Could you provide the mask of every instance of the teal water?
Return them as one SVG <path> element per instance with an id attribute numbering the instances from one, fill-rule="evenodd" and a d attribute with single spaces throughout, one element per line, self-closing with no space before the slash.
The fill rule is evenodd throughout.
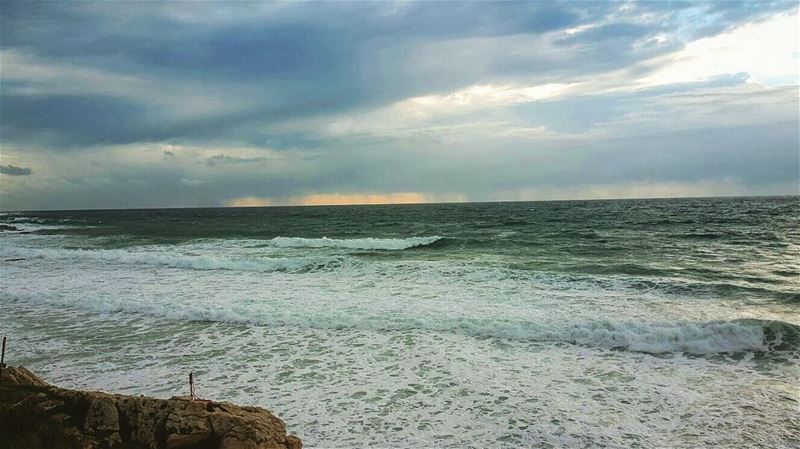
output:
<path id="1" fill-rule="evenodd" d="M 4 329 L 13 343 L 14 362 L 26 364 L 55 382 L 69 386 L 168 396 L 183 393 L 183 374 L 194 370 L 205 396 L 264 406 L 276 411 L 310 447 L 694 447 L 703 445 L 792 447 L 800 442 L 798 381 L 800 377 L 800 198 L 778 197 L 326 207 L 29 212 L 3 214 L 0 223 L 9 227 L 0 234 L 0 294 Z"/>

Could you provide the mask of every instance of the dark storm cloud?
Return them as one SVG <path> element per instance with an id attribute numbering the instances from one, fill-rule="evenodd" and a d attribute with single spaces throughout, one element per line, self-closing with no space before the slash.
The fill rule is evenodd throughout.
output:
<path id="1" fill-rule="evenodd" d="M 24 176 L 32 174 L 32 169 L 24 167 L 20 167 L 13 165 L 0 165 L 0 174 L 4 174 L 14 176 Z"/>
<path id="2" fill-rule="evenodd" d="M 786 92 L 744 90 L 755 78 L 749 73 L 722 73 L 696 81 L 637 86 L 603 85 L 609 73 L 626 80 L 654 73 L 673 62 L 670 56 L 695 38 L 710 36 L 796 8 L 793 2 L 364 2 L 266 3 L 254 2 L 77 3 L 4 1 L 0 9 L 0 117 L 0 137 L 5 150 L 23 148 L 34 156 L 93 161 L 90 173 L 75 173 L 54 163 L 52 174 L 37 168 L 36 178 L 48 180 L 13 193 L 4 188 L 4 207 L 38 204 L 42 207 L 217 206 L 229 199 L 254 195 L 279 198 L 316 192 L 393 191 L 463 192 L 473 199 L 488 199 L 492 190 L 524 188 L 534 182 L 562 186 L 580 182 L 607 183 L 635 180 L 696 180 L 706 176 L 734 178 L 755 184 L 796 180 L 797 109 L 771 107 L 786 101 Z M 447 97 L 474 86 L 535 86 L 573 82 L 589 86 L 583 92 L 533 101 L 485 97 L 486 104 L 471 111 L 469 98 L 461 103 Z M 441 107 L 417 110 L 393 107 L 411 97 L 423 97 Z M 543 130 L 544 140 L 519 138 L 526 128 Z M 569 137 L 608 131 L 613 135 Z M 481 134 L 492 123 L 503 124 Z"/>
<path id="3" fill-rule="evenodd" d="M 0 18 L 1 48 L 52 61 L 138 77 L 151 84 L 201 82 L 212 91 L 218 82 L 218 95 L 233 104 L 248 103 L 239 110 L 188 118 L 171 112 L 147 97 L 118 98 L 88 93 L 80 98 L 45 92 L 32 99 L 18 96 L 6 81 L 2 93 L 4 137 L 52 148 L 182 139 L 189 141 L 230 140 L 259 144 L 275 139 L 258 126 L 294 118 L 373 107 L 403 98 L 522 76 L 554 77 L 623 67 L 640 58 L 674 50 L 674 43 L 631 50 L 631 45 L 676 24 L 682 11 L 699 6 L 695 3 L 676 2 L 669 8 L 647 2 L 637 5 L 616 23 L 607 23 L 561 40 L 575 56 L 527 54 L 515 48 L 503 51 L 504 42 L 474 49 L 492 58 L 473 58 L 470 43 L 458 44 L 463 39 L 534 36 L 620 16 L 618 3 L 496 3 L 324 4 L 235 5 L 205 4 L 194 14 L 194 4 L 80 4 L 4 2 Z M 733 8 L 712 3 L 702 7 L 720 11 L 719 26 L 726 27 L 786 6 L 782 3 Z M 659 24 L 630 23 L 642 12 L 658 13 Z M 230 91 L 226 82 L 250 88 L 247 95 Z"/>
<path id="4" fill-rule="evenodd" d="M 4 139 L 12 141 L 34 141 L 49 148 L 72 147 L 84 145 L 113 144 L 152 140 L 164 136 L 163 124 L 151 119 L 145 106 L 130 100 L 103 96 L 81 95 L 59 95 L 37 96 L 8 94 L 3 96 L 0 102 L 0 114 L 4 118 L 0 127 Z"/>

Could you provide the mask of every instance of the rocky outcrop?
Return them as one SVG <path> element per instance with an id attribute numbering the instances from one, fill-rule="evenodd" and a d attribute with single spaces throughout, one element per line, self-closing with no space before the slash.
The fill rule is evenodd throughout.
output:
<path id="1" fill-rule="evenodd" d="M 70 390 L 51 386 L 23 367 L 0 368 L 0 403 L 3 413 L 18 416 L 20 410 L 26 410 L 25 414 L 38 416 L 56 428 L 74 442 L 76 447 L 88 449 L 300 449 L 302 444 L 299 438 L 287 434 L 285 426 L 281 420 L 265 409 L 180 397 L 165 399 Z M 41 428 L 42 424 L 38 424 L 29 428 Z M 22 438 L 10 441 L 27 441 Z M 26 429 L 15 429 L 22 433 Z"/>

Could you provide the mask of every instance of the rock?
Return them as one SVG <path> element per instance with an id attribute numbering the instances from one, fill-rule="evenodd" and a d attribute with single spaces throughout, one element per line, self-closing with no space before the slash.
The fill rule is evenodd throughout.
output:
<path id="1" fill-rule="evenodd" d="M 206 401 L 188 400 L 180 398 L 173 398 L 177 407 L 166 418 L 165 430 L 167 435 L 166 444 L 167 449 L 178 449 L 194 447 L 206 443 L 212 439 L 213 433 L 206 409 Z"/>
<path id="2" fill-rule="evenodd" d="M 23 367 L 9 367 L 0 370 L 0 402 L 3 412 L 24 406 L 50 421 L 66 440 L 73 439 L 81 449 L 110 449 L 125 448 L 174 449 L 302 449 L 302 443 L 299 438 L 287 434 L 285 424 L 270 412 L 259 407 L 242 407 L 232 404 L 178 397 L 163 399 L 70 390 L 51 386 Z M 24 441 L 24 434 L 22 439 L 14 437 L 10 441 Z M 22 435 L 27 429 L 17 429 Z M 31 438 L 27 441 L 37 441 L 42 439 Z"/>
<path id="3" fill-rule="evenodd" d="M 95 398 L 91 403 L 87 412 L 83 428 L 91 438 L 100 442 L 100 447 L 112 447 L 121 443 L 119 414 L 115 402 L 112 397 L 103 395 Z"/>
<path id="4" fill-rule="evenodd" d="M 50 386 L 47 383 L 40 379 L 30 371 L 23 367 L 9 367 L 7 368 L 0 369 L 0 382 L 5 383 L 9 383 L 15 385 Z"/>
<path id="5" fill-rule="evenodd" d="M 120 421 L 121 435 L 125 440 L 145 442 L 155 442 L 161 440 L 157 434 L 157 429 L 161 429 L 165 422 L 162 418 L 158 400 L 143 397 L 125 396 L 120 399 L 117 403 L 120 416 Z"/>

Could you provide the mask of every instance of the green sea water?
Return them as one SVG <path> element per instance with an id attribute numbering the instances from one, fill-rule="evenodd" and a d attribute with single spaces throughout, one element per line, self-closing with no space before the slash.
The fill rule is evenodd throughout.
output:
<path id="1" fill-rule="evenodd" d="M 12 341 L 11 363 L 22 363 L 65 386 L 167 396 L 183 393 L 184 373 L 195 371 L 203 396 L 264 406 L 276 411 L 309 447 L 740 447 L 745 446 L 792 447 L 800 444 L 798 379 L 800 375 L 800 197 L 777 197 L 316 207 L 77 211 L 4 213 L 0 220 L 7 228 L 0 234 L 2 330 Z"/>

